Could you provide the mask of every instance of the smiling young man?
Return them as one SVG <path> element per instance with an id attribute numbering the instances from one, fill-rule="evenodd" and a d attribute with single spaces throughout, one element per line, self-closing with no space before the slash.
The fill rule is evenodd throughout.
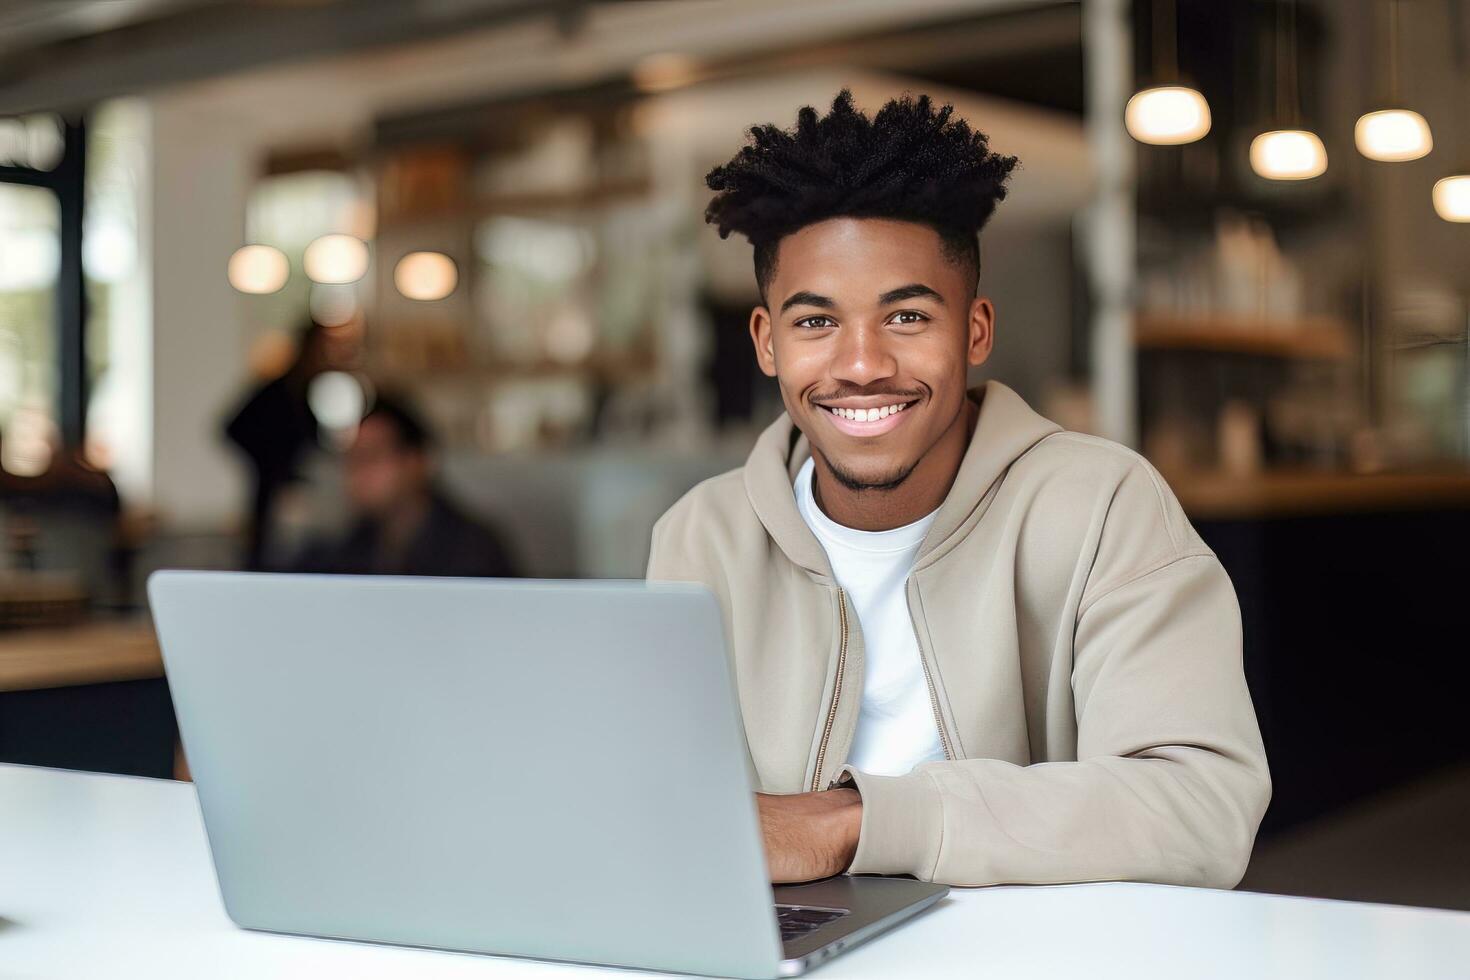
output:
<path id="1" fill-rule="evenodd" d="M 978 234 L 1001 199 L 1016 159 L 991 153 L 986 137 L 925 97 L 891 101 L 869 120 L 843 91 L 824 117 L 804 107 L 793 132 L 760 125 L 732 161 L 710 172 L 709 222 L 752 241 L 761 300 L 749 328 L 760 368 L 778 381 L 786 412 L 763 433 L 744 467 L 697 486 L 654 528 L 649 579 L 703 582 L 721 601 L 772 880 L 799 881 L 845 872 L 903 874 L 959 885 L 1124 879 L 1232 887 L 1243 873 L 1270 791 L 1266 761 L 1242 671 L 1239 610 L 1231 582 L 1155 470 L 1133 451 L 1099 438 L 1061 430 L 997 380 L 966 391 L 967 370 L 986 362 L 995 339 L 995 308 L 978 292 Z"/>

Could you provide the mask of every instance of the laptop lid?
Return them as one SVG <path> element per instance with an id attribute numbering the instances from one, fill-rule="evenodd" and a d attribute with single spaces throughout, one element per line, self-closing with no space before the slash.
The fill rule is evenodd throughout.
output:
<path id="1" fill-rule="evenodd" d="M 167 673 L 227 912 L 242 927 L 283 932 L 741 977 L 774 976 L 781 955 L 717 603 L 696 585 L 158 572 L 147 583 Z"/>

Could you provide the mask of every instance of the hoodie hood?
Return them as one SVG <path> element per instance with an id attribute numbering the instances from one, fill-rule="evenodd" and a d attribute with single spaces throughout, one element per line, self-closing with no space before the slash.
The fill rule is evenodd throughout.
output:
<path id="1" fill-rule="evenodd" d="M 980 407 L 976 426 L 954 482 L 940 508 L 916 558 L 916 567 L 964 531 L 979 515 L 992 490 L 1012 463 L 1045 437 L 1063 429 L 1034 411 L 1014 390 L 994 379 L 968 391 L 967 396 Z M 799 514 L 793 488 L 796 475 L 810 454 L 809 442 L 785 412 L 761 434 L 744 467 L 744 485 L 751 506 L 777 546 L 797 565 L 828 580 L 833 576 L 825 551 Z"/>

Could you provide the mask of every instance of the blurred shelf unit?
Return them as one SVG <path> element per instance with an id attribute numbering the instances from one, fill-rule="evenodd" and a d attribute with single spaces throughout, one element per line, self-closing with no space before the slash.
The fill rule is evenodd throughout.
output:
<path id="1" fill-rule="evenodd" d="M 78 622 L 85 613 L 89 597 L 76 576 L 57 572 L 46 573 L 0 570 L 0 629 L 27 626 L 58 626 Z"/>
<path id="2" fill-rule="evenodd" d="M 1343 321 L 1328 316 L 1310 316 L 1289 320 L 1228 315 L 1193 316 L 1146 313 L 1137 316 L 1134 333 L 1136 347 L 1141 351 L 1189 351 L 1237 354 L 1276 358 L 1331 361 L 1348 358 L 1353 353 L 1349 329 Z"/>
<path id="3" fill-rule="evenodd" d="M 432 376 L 434 385 L 482 387 L 514 382 L 592 377 L 604 382 L 613 384 L 640 380 L 650 376 L 657 364 L 650 351 L 619 357 L 594 356 L 571 363 L 544 360 L 532 362 L 450 361 L 416 367 L 405 367 L 400 361 L 388 360 L 373 373 L 378 381 L 391 386 L 407 386 L 423 381 L 426 376 Z"/>
<path id="4" fill-rule="evenodd" d="M 465 224 L 496 215 L 595 210 L 612 204 L 633 203 L 646 198 L 653 189 L 648 179 L 631 179 L 564 191 L 484 194 L 453 203 L 435 204 L 404 209 L 401 203 L 394 209 L 385 209 L 379 212 L 379 231 L 411 233 L 421 230 L 434 230 L 448 225 Z"/>
<path id="5" fill-rule="evenodd" d="M 550 105 L 535 107 L 473 106 L 451 127 L 457 138 L 412 127 L 414 140 L 386 139 L 376 150 L 378 267 L 375 312 L 367 334 L 367 367 L 376 380 L 420 397 L 443 431 L 489 450 L 527 449 L 596 432 L 610 389 L 646 388 L 660 371 L 667 278 L 681 253 L 680 228 L 661 207 L 646 140 L 618 105 Z M 438 250 L 453 259 L 459 271 L 458 287 L 441 301 L 415 301 L 398 293 L 393 270 L 398 257 L 418 250 Z"/>

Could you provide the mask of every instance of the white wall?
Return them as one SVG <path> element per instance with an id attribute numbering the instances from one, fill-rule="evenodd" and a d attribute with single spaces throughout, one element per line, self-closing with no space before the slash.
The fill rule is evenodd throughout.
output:
<path id="1" fill-rule="evenodd" d="M 245 497 L 245 471 L 223 441 L 221 426 L 244 381 L 247 346 L 240 296 L 229 285 L 224 274 L 228 257 L 242 242 L 246 198 L 260 149 L 251 131 L 209 107 L 163 98 L 151 99 L 153 125 L 152 248 L 154 329 L 153 346 L 154 505 L 169 527 L 187 529 L 216 526 L 238 520 Z"/>

